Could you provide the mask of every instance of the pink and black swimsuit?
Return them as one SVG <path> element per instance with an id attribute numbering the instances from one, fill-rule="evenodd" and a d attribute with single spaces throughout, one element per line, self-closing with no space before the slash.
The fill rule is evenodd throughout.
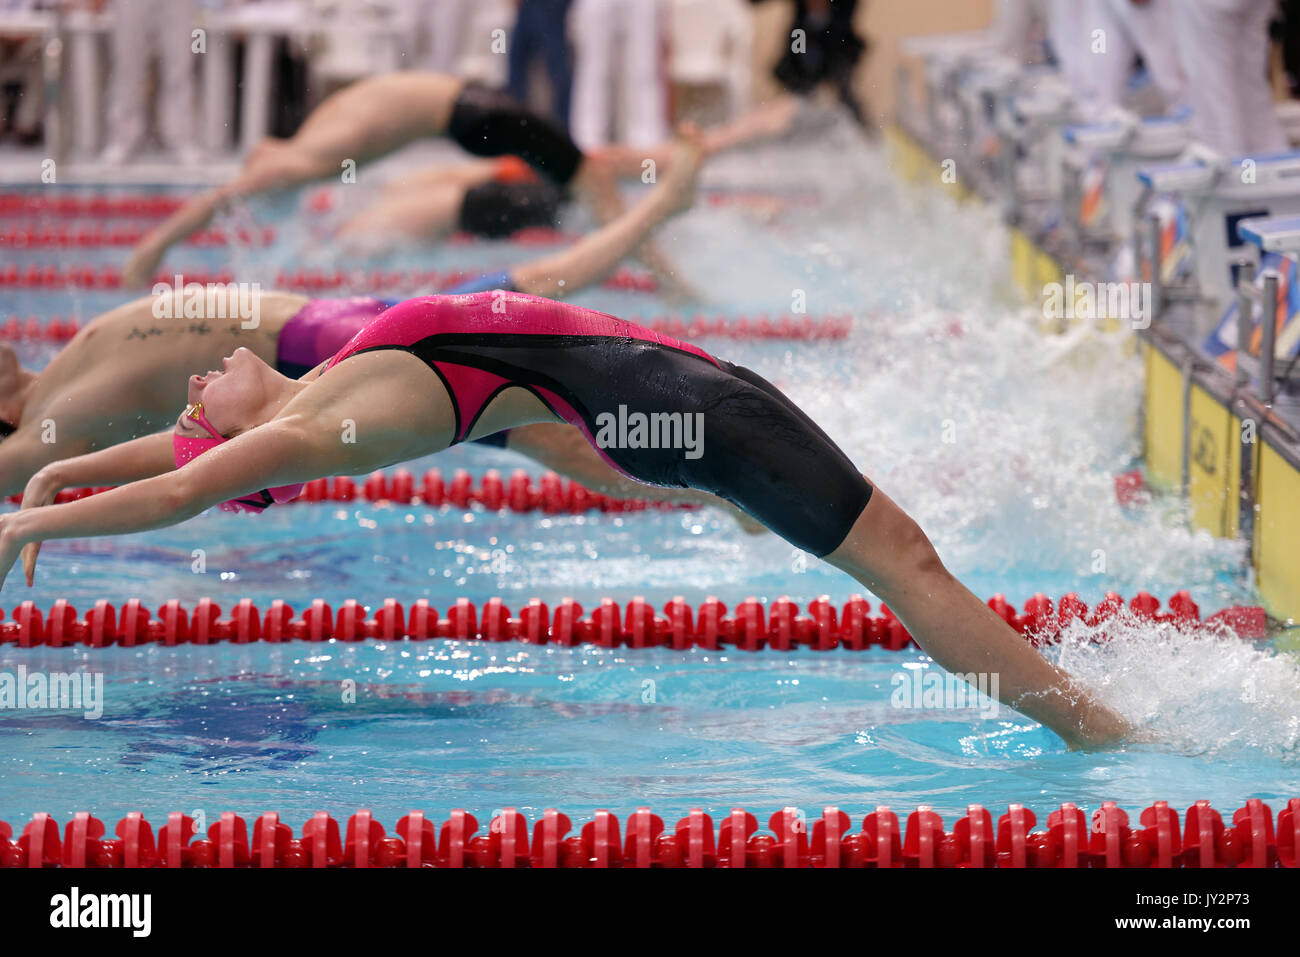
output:
<path id="1" fill-rule="evenodd" d="M 626 475 L 650 485 L 699 488 L 729 500 L 796 545 L 819 556 L 836 549 L 870 498 L 872 488 L 842 451 L 779 390 L 749 370 L 715 358 L 695 347 L 602 313 L 538 297 L 498 290 L 466 295 L 431 296 L 404 301 L 377 315 L 330 360 L 327 370 L 353 356 L 378 350 L 402 350 L 422 359 L 438 377 L 451 400 L 455 418 L 455 443 L 465 441 L 491 400 L 507 388 L 524 388 L 536 396 L 559 418 L 579 428 L 605 460 Z M 691 449 L 627 440 L 626 423 L 680 421 L 694 415 L 703 439 Z"/>

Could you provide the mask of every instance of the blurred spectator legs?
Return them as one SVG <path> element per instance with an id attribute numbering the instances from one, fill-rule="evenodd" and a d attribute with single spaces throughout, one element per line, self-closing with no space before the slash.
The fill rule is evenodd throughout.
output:
<path id="1" fill-rule="evenodd" d="M 143 142 L 147 124 L 146 75 L 151 55 L 157 55 L 160 68 L 155 102 L 159 132 L 165 147 L 183 164 L 193 164 L 201 156 L 196 138 L 192 40 L 196 9 L 194 0 L 114 0 L 111 9 L 113 16 L 110 41 L 111 63 L 108 145 L 102 158 L 105 163 L 120 163 L 133 156 Z"/>
<path id="2" fill-rule="evenodd" d="M 1163 108 L 1169 112 L 1185 104 L 1186 82 L 1173 25 L 1178 12 L 1174 0 L 1147 0 L 1139 5 L 1127 0 L 1090 0 L 1089 32 L 1099 29 L 1105 31 L 1105 53 L 1091 55 L 1096 71 L 1095 90 L 1098 110 L 1122 105 L 1132 74 L 1135 53 L 1140 54 L 1153 84 L 1160 95 Z"/>
<path id="3" fill-rule="evenodd" d="M 801 38 L 806 48 L 801 49 L 793 42 L 787 43 L 783 55 L 774 68 L 774 75 L 784 88 L 795 94 L 808 94 L 823 84 L 828 85 L 858 123 L 866 127 L 869 111 L 852 86 L 855 70 L 867 48 L 867 42 L 856 31 L 854 22 L 859 0 L 796 0 L 788 36 Z"/>
<path id="4" fill-rule="evenodd" d="M 464 33 L 477 0 L 436 0 L 429 4 L 428 16 L 429 42 L 425 68 L 435 72 L 456 74 L 459 62 L 464 50 Z"/>
<path id="5" fill-rule="evenodd" d="M 672 0 L 667 5 L 670 58 L 668 72 L 671 83 L 674 122 L 691 121 L 705 126 L 718 124 L 748 109 L 753 68 L 753 14 L 743 0 Z"/>
<path id="6" fill-rule="evenodd" d="M 530 96 L 530 70 L 536 58 L 540 57 L 546 72 L 550 89 L 551 114 L 567 129 L 569 121 L 572 81 L 572 67 L 566 28 L 570 0 L 520 0 L 518 14 L 509 46 L 509 76 L 508 85 L 511 95 L 520 102 L 535 106 L 534 98 Z"/>
<path id="7" fill-rule="evenodd" d="M 1193 110 L 1193 123 L 1198 141 L 1225 155 L 1282 152 L 1290 147 L 1275 112 L 1267 74 L 1270 46 L 1268 28 L 1274 4 L 1257 0 L 1182 0 L 1173 19 L 1174 30 L 1188 82 L 1188 97 Z"/>
<path id="8" fill-rule="evenodd" d="M 6 134 L 12 133 L 22 145 L 32 145 L 40 140 L 44 107 L 42 63 L 43 40 L 35 37 L 0 37 L 0 90 L 4 94 L 0 104 Z"/>
<path id="9" fill-rule="evenodd" d="M 597 148 L 615 141 L 640 148 L 660 144 L 667 136 L 666 93 L 661 68 L 661 33 L 657 0 L 574 0 L 569 23 L 575 50 L 575 74 L 570 126 L 575 141 L 585 149 Z M 612 131 L 615 115 L 622 120 L 622 130 Z M 614 91 L 621 93 L 615 110 Z"/>

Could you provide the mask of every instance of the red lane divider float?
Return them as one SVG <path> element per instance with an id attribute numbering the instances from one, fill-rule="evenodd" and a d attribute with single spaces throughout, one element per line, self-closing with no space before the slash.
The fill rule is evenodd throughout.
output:
<path id="1" fill-rule="evenodd" d="M 159 218 L 169 215 L 179 209 L 186 197 L 171 193 L 132 192 L 128 195 L 116 196 L 77 192 L 65 192 L 53 195 L 24 192 L 0 192 L 0 219 L 21 216 L 41 216 L 111 218 L 117 217 L 140 218 Z M 765 205 L 775 200 L 786 204 L 807 207 L 821 205 L 821 191 L 806 188 L 776 189 L 705 187 L 700 191 L 710 206 L 747 205 Z M 328 190 L 320 190 L 310 198 L 312 211 L 323 212 L 333 208 L 333 196 Z M 534 234 L 553 230 L 530 229 Z"/>
<path id="2" fill-rule="evenodd" d="M 822 316 L 782 317 L 774 319 L 769 315 L 730 317 L 696 314 L 688 317 L 664 316 L 630 316 L 627 320 L 663 334 L 687 341 L 711 337 L 741 340 L 797 340 L 801 341 L 834 340 L 846 338 L 852 329 L 852 316 L 845 314 L 829 314 Z M 0 325 L 0 339 L 15 341 L 45 341 L 60 342 L 73 338 L 81 326 L 75 317 L 42 319 L 36 316 L 21 317 L 11 314 Z"/>
<path id="3" fill-rule="evenodd" d="M 274 288 L 317 294 L 321 293 L 363 290 L 390 295 L 444 288 L 475 276 L 478 272 L 460 271 L 411 270 L 391 271 L 380 270 L 360 271 L 298 269 L 284 270 L 277 274 Z M 81 289 L 118 289 L 122 285 L 120 268 L 110 265 L 62 265 L 57 263 L 9 264 L 0 269 L 0 287 L 32 289 L 76 288 Z M 654 292 L 658 287 L 651 274 L 620 268 L 602 283 L 603 287 L 627 291 Z M 190 270 L 181 274 L 184 283 L 225 284 L 236 282 L 230 270 L 210 271 Z M 159 273 L 150 285 L 161 283 L 169 286 L 175 281 L 175 274 Z"/>
<path id="4" fill-rule="evenodd" d="M 297 833 L 274 812 L 263 813 L 252 822 L 226 811 L 201 834 L 192 817 L 173 811 L 156 833 L 140 812 L 131 812 L 107 835 L 105 824 L 88 812 L 75 813 L 61 834 L 57 818 L 37 812 L 14 840 L 10 825 L 0 820 L 0 867 L 131 868 L 404 868 L 1059 868 L 1295 868 L 1300 850 L 1300 798 L 1293 798 L 1276 814 L 1259 798 L 1251 798 L 1226 821 L 1207 801 L 1197 801 L 1182 817 L 1164 801 L 1156 801 L 1131 820 L 1128 812 L 1108 800 L 1089 817 L 1070 801 L 1049 813 L 1041 830 L 1033 810 L 1015 803 L 996 819 L 981 805 L 971 804 L 948 832 L 941 816 L 926 805 L 918 807 L 903 821 L 885 805 L 865 815 L 857 831 L 846 812 L 831 805 L 812 815 L 790 806 L 772 813 L 763 834 L 755 815 L 739 807 L 717 821 L 702 809 L 693 809 L 671 829 L 646 806 L 631 813 L 622 828 L 616 815 L 601 809 L 575 830 L 570 816 L 554 809 L 545 809 L 532 825 L 515 807 L 496 811 L 482 834 L 476 816 L 458 808 L 440 822 L 417 810 L 402 817 L 390 835 L 367 809 L 352 814 L 344 829 L 328 812 L 316 812 Z"/>
<path id="5" fill-rule="evenodd" d="M 0 193 L 0 217 L 12 217 L 21 215 L 106 218 L 113 217 L 161 217 L 169 215 L 179 209 L 185 197 L 176 195 L 137 193 L 117 197 L 80 193 L 65 193 L 58 195 L 48 195 L 20 192 Z"/>
<path id="6" fill-rule="evenodd" d="M 348 598 L 336 610 L 322 598 L 310 602 L 299 614 L 285 601 L 275 599 L 264 613 L 248 598 L 236 603 L 227 617 L 212 599 L 199 599 L 191 613 L 176 599 L 160 605 L 155 617 L 139 599 L 130 599 L 119 608 L 102 599 L 81 617 L 70 602 L 60 599 L 44 613 L 28 600 L 13 608 L 11 621 L 0 621 L 0 642 L 24 647 L 133 646 L 147 643 L 208 645 L 223 642 L 410 640 L 444 639 L 639 648 L 654 647 L 788 651 L 801 647 L 817 650 L 882 648 L 897 651 L 914 645 L 911 635 L 885 605 L 873 616 L 870 603 L 856 594 L 838 609 L 825 595 L 813 600 L 802 613 L 796 603 L 783 595 L 767 606 L 752 597 L 738 603 L 733 614 L 721 600 L 710 597 L 694 610 L 681 596 L 666 602 L 660 615 L 640 596 L 623 605 L 611 598 L 602 599 L 589 615 L 577 601 L 565 597 L 552 611 L 541 599 L 531 599 L 516 617 L 500 598 L 489 599 L 480 607 L 466 598 L 457 599 L 442 615 L 424 598 L 407 608 L 391 597 L 372 607 Z M 987 604 L 1034 645 L 1052 644 L 1072 621 L 1080 620 L 1094 626 L 1103 624 L 1125 608 L 1122 597 L 1111 593 L 1092 611 L 1072 593 L 1056 604 L 1041 593 L 1026 602 L 1024 614 L 1018 612 L 999 594 Z M 1261 608 L 1226 608 L 1202 622 L 1196 605 L 1184 591 L 1172 596 L 1169 613 L 1158 613 L 1159 600 L 1142 591 L 1126 607 L 1138 617 L 1217 635 L 1228 625 L 1242 638 L 1264 637 L 1266 620 Z M 1107 641 L 1103 631 L 1094 640 Z"/>
<path id="7" fill-rule="evenodd" d="M 663 510 L 692 507 L 673 503 L 635 499 L 615 499 L 588 490 L 575 482 L 562 479 L 554 472 L 543 473 L 536 479 L 521 469 L 513 471 L 507 484 L 497 470 L 487 470 L 476 487 L 470 473 L 459 468 L 448 481 L 436 467 L 425 472 L 418 486 L 411 472 L 399 468 L 390 475 L 378 470 L 360 483 L 350 477 L 343 476 L 309 482 L 295 502 L 316 503 L 344 503 L 362 500 L 373 503 L 388 502 L 405 506 L 420 505 L 434 507 L 449 506 L 464 509 L 479 504 L 493 511 L 506 510 L 523 513 L 538 511 L 548 514 L 580 514 L 593 511 L 617 513 L 659 509 Z M 91 488 L 66 489 L 57 494 L 56 503 L 72 501 L 111 490 L 111 486 Z M 11 495 L 7 500 L 14 504 L 21 502 L 22 495 Z"/>
<path id="8" fill-rule="evenodd" d="M 18 224 L 0 230 L 0 249 L 61 248 L 93 248 L 134 246 L 144 238 L 148 230 L 141 226 L 120 226 L 108 228 L 96 223 L 75 227 L 66 225 Z M 240 229 L 230 232 L 215 228 L 198 231 L 184 241 L 188 245 L 204 247 L 217 247 L 231 245 L 264 247 L 273 244 L 276 235 L 274 228 L 267 227 L 254 230 Z"/>

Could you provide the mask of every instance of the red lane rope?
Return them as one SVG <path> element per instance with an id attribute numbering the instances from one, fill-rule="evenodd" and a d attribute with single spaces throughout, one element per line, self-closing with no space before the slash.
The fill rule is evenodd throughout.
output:
<path id="1" fill-rule="evenodd" d="M 170 194 L 140 192 L 114 197 L 98 194 L 70 193 L 52 196 L 25 192 L 0 192 L 0 218 L 23 216 L 162 218 L 176 211 L 187 197 Z M 711 186 L 700 190 L 710 206 L 745 205 L 764 205 L 774 200 L 806 207 L 821 205 L 821 195 L 817 189 L 790 189 L 726 188 Z M 326 198 L 313 200 L 313 207 L 322 212 L 332 207 L 328 192 L 317 194 Z M 527 230 L 539 234 L 542 230 Z"/>
<path id="2" fill-rule="evenodd" d="M 97 194 L 67 194 L 54 196 L 20 192 L 0 192 L 0 217 L 10 217 L 20 215 L 49 215 L 73 217 L 85 216 L 98 218 L 119 217 L 161 217 L 169 215 L 179 209 L 186 198 L 174 195 L 139 193 L 117 197 L 109 197 Z"/>
<path id="3" fill-rule="evenodd" d="M 743 316 L 732 318 L 720 315 L 696 314 L 688 317 L 664 316 L 629 316 L 627 320 L 672 337 L 687 340 L 712 337 L 740 340 L 792 340 L 807 341 L 844 339 L 850 334 L 853 319 L 847 314 L 773 318 L 766 314 L 750 317 Z M 71 339 L 81 328 L 76 317 L 54 317 L 44 320 L 36 316 L 21 317 L 11 314 L 0 325 L 0 339 L 15 341 L 44 341 L 61 342 Z"/>
<path id="4" fill-rule="evenodd" d="M 578 514 L 595 511 L 617 513 L 658 509 L 663 510 L 694 507 L 674 503 L 636 499 L 616 499 L 592 492 L 575 482 L 562 479 L 554 472 L 546 472 L 535 478 L 521 469 L 514 470 L 507 484 L 497 469 L 487 470 L 475 487 L 473 477 L 463 469 L 457 469 L 448 482 L 437 468 L 425 472 L 417 489 L 413 474 L 404 469 L 397 469 L 390 475 L 379 470 L 359 483 L 351 477 L 343 476 L 309 482 L 295 502 L 320 503 L 347 503 L 362 499 L 371 503 L 386 502 L 404 506 L 454 507 L 467 510 L 477 503 L 493 511 L 506 510 L 523 513 L 538 511 L 548 514 Z M 58 505 L 111 490 L 111 486 L 67 489 L 58 493 L 55 500 Z M 6 501 L 16 504 L 21 502 L 22 495 L 11 495 Z"/>
<path id="5" fill-rule="evenodd" d="M 389 294 L 433 288 L 444 288 L 480 274 L 464 270 L 441 272 L 434 270 L 352 270 L 297 269 L 278 273 L 274 284 L 275 288 L 314 293 L 359 289 L 377 290 Z M 119 289 L 122 282 L 120 269 L 114 265 L 37 263 L 21 266 L 11 263 L 0 269 L 0 287 L 40 289 L 70 288 L 83 289 Z M 602 283 L 604 287 L 626 291 L 655 292 L 658 284 L 651 274 L 620 268 Z M 237 281 L 230 270 L 211 271 L 187 270 L 182 277 L 186 283 L 227 284 Z M 151 283 L 173 284 L 175 274 L 159 273 Z"/>
<path id="6" fill-rule="evenodd" d="M 816 817 L 789 806 L 773 813 L 763 834 L 755 815 L 738 806 L 716 823 L 703 809 L 693 809 L 671 829 L 646 806 L 629 815 L 622 830 L 615 814 L 601 809 L 574 831 L 571 817 L 555 809 L 545 809 L 532 825 L 515 807 L 495 811 L 484 834 L 475 816 L 459 808 L 439 823 L 419 810 L 403 816 L 390 835 L 367 809 L 352 814 L 341 835 L 339 822 L 323 810 L 304 823 L 298 834 L 273 811 L 257 816 L 250 832 L 245 818 L 226 811 L 200 835 L 192 817 L 173 811 L 157 832 L 139 811 L 120 819 L 109 838 L 103 823 L 88 812 L 75 813 L 60 836 L 57 818 L 43 812 L 35 814 L 13 841 L 11 826 L 0 820 L 0 867 L 152 868 L 465 867 L 492 868 L 1150 868 L 1297 867 L 1300 848 L 1300 798 L 1292 798 L 1276 816 L 1262 800 L 1252 797 L 1226 822 L 1207 800 L 1197 801 L 1182 817 L 1165 801 L 1156 801 L 1133 820 L 1114 802 L 1106 801 L 1089 817 L 1071 801 L 1050 812 L 1041 831 L 1034 811 L 1014 803 L 996 821 L 985 807 L 972 803 L 948 832 L 941 816 L 925 805 L 915 809 L 901 826 L 897 813 L 882 805 L 864 816 L 858 831 L 845 811 L 828 805 Z"/>
<path id="7" fill-rule="evenodd" d="M 134 246 L 144 238 L 149 230 L 140 226 L 121 226 L 106 228 L 100 223 L 73 228 L 65 224 L 45 224 L 23 223 L 12 225 L 0 231 L 0 248 L 20 249 L 37 248 L 94 248 Z M 189 246 L 215 247 L 233 244 L 262 247 L 269 246 L 274 242 L 276 234 L 274 228 L 266 227 L 252 231 L 237 228 L 233 233 L 216 227 L 199 231 L 184 240 Z"/>
<path id="8" fill-rule="evenodd" d="M 372 607 L 350 598 L 335 611 L 323 598 L 311 601 L 298 616 L 287 602 L 276 599 L 264 613 L 249 598 L 238 601 L 228 617 L 211 598 L 199 599 L 191 613 L 176 598 L 159 606 L 155 618 L 140 599 L 130 599 L 119 608 L 102 598 L 81 617 L 70 602 L 60 598 L 44 613 L 28 600 L 15 607 L 10 621 L 0 621 L 0 641 L 21 647 L 134 646 L 147 643 L 208 645 L 223 642 L 410 640 L 446 639 L 633 648 L 655 647 L 787 651 L 802 647 L 818 650 L 883 648 L 896 651 L 915 645 L 908 631 L 885 605 L 873 617 L 869 601 L 856 594 L 838 609 L 825 595 L 811 601 L 802 614 L 796 603 L 783 595 L 767 606 L 751 597 L 739 602 L 731 614 L 723 602 L 710 596 L 695 610 L 680 596 L 667 601 L 660 615 L 640 596 L 625 603 L 604 597 L 590 615 L 572 598 L 561 599 L 553 613 L 544 601 L 533 598 L 515 616 L 500 598 L 490 598 L 480 607 L 466 597 L 456 600 L 442 615 L 424 598 L 407 608 L 391 597 Z M 1065 627 L 1077 619 L 1095 627 L 1108 621 L 1126 607 L 1122 597 L 1112 592 L 1092 611 L 1072 592 L 1055 604 L 1041 593 L 1028 600 L 1021 614 L 999 594 L 987 601 L 990 607 L 1035 646 L 1056 642 Z M 1185 590 L 1170 598 L 1168 612 L 1159 612 L 1159 599 L 1140 591 L 1126 606 L 1138 618 L 1216 634 L 1226 625 L 1242 638 L 1263 638 L 1267 622 L 1262 607 L 1228 607 L 1201 621 L 1198 608 Z"/>

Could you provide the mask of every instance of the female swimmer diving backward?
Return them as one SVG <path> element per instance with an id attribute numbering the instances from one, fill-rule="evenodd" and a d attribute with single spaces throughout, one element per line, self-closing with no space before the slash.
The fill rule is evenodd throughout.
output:
<path id="1" fill-rule="evenodd" d="M 14 350 L 0 344 L 0 496 L 21 492 L 35 474 L 42 489 L 110 484 L 120 480 L 118 464 L 88 454 L 172 425 L 177 407 L 185 400 L 183 384 L 189 371 L 208 368 L 242 345 L 285 375 L 298 378 L 330 358 L 371 319 L 392 304 L 369 297 L 315 300 L 285 292 L 269 292 L 256 297 L 256 323 L 240 323 L 238 292 L 232 289 L 188 319 L 182 302 L 164 303 L 173 319 L 156 319 L 157 296 L 139 299 L 94 319 L 39 373 L 20 368 Z M 609 223 L 559 252 L 467 281 L 447 292 L 464 293 L 500 288 L 549 297 L 568 296 L 603 278 L 667 219 L 691 206 L 704 151 L 695 132 L 684 128 L 656 185 L 646 196 Z M 617 498 L 650 497 L 682 503 L 722 504 L 706 494 L 684 489 L 649 489 L 606 466 L 577 430 L 565 424 L 537 423 L 484 438 L 484 442 L 518 451 L 595 491 Z M 734 514 L 750 532 L 760 530 L 740 512 Z"/>
<path id="2" fill-rule="evenodd" d="M 703 415 L 703 448 L 598 448 L 611 465 L 645 483 L 703 489 L 730 501 L 794 544 L 843 569 L 889 604 L 925 651 L 954 673 L 998 673 L 1002 700 L 1051 728 L 1074 746 L 1115 742 L 1131 731 L 1122 718 L 1095 702 L 946 571 L 923 531 L 886 496 L 868 483 L 839 448 L 775 387 L 753 373 L 685 344 L 600 313 L 524 294 L 492 291 L 406 300 L 377 316 L 328 362 L 298 381 L 281 375 L 247 349 L 238 349 L 218 371 L 189 379 L 189 405 L 172 433 L 144 437 L 95 455 L 117 457 L 126 486 L 58 506 L 30 490 L 20 511 L 0 516 L 0 574 L 6 575 L 21 553 L 29 584 L 42 540 L 128 533 L 176 524 L 216 504 L 258 510 L 295 496 L 306 481 L 339 473 L 360 474 L 527 423 L 564 421 L 578 428 L 594 446 L 605 415 Z"/>

